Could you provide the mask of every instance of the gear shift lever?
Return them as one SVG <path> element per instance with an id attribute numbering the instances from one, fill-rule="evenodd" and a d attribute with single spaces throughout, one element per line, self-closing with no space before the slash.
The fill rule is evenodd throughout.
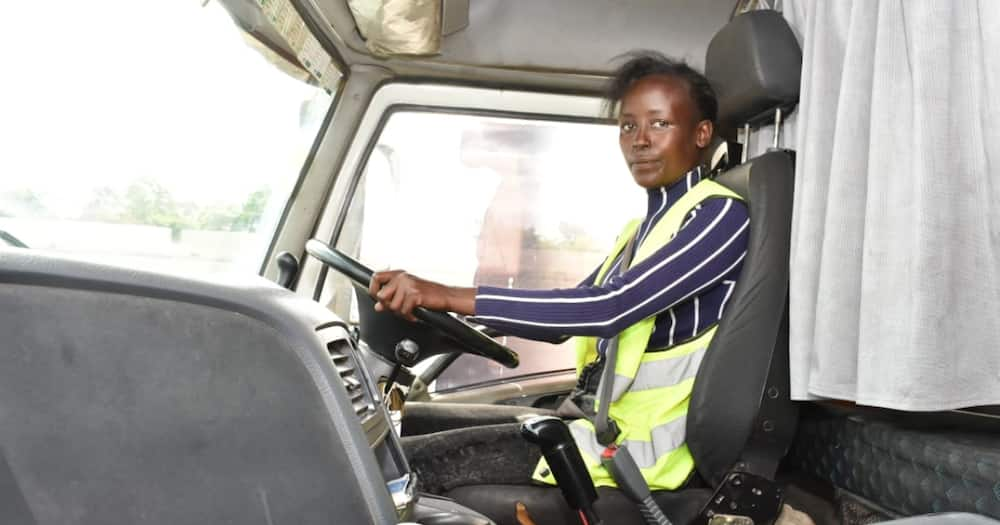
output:
<path id="1" fill-rule="evenodd" d="M 284 251 L 277 255 L 276 260 L 279 273 L 276 281 L 278 285 L 290 290 L 299 270 L 299 262 L 296 257 L 287 251 Z"/>
<path id="2" fill-rule="evenodd" d="M 598 497 L 592 480 L 566 424 L 561 419 L 550 416 L 538 416 L 525 421 L 521 426 L 521 435 L 528 441 L 539 446 L 558 485 L 571 508 L 580 512 L 585 524 L 596 525 L 601 523 L 593 508 L 593 503 Z"/>

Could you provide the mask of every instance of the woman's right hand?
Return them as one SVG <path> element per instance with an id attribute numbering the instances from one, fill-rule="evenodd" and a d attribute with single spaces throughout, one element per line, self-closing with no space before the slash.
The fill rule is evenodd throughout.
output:
<path id="1" fill-rule="evenodd" d="M 465 315 L 474 315 L 475 289 L 451 287 L 417 277 L 402 270 L 388 270 L 374 273 L 369 286 L 369 293 L 377 301 L 375 307 L 376 311 L 390 311 L 414 322 L 413 309 L 419 306 L 436 311 L 450 311 Z"/>

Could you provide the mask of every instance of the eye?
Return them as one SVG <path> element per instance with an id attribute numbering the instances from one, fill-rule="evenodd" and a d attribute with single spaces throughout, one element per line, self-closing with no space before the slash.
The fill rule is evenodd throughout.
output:
<path id="1" fill-rule="evenodd" d="M 662 119 L 656 119 L 651 122 L 651 127 L 656 128 L 666 128 L 670 126 L 670 122 L 667 121 Z"/>
<path id="2" fill-rule="evenodd" d="M 631 122 L 624 122 L 620 124 L 620 133 L 629 133 L 633 132 L 636 128 L 635 123 Z"/>

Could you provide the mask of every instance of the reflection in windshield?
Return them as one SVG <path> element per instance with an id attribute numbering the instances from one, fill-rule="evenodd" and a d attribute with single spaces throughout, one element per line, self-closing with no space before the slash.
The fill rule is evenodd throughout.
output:
<path id="1" fill-rule="evenodd" d="M 219 3 L 183 2 L 150 3 L 127 0 L 105 0 L 62 4 L 60 17 L 52 17 L 39 2 L 22 2 L 8 6 L 19 23 L 0 34 L 0 49 L 22 49 L 26 41 L 41 47 L 30 53 L 5 53 L 6 86 L 0 98 L 0 139 L 6 145 L 0 159 L 0 227 L 33 248 L 72 253 L 138 268 L 197 274 L 234 271 L 257 272 L 274 228 L 331 100 L 324 91 L 286 75 L 245 43 L 243 35 Z M 59 57 L 56 62 L 38 57 Z"/>

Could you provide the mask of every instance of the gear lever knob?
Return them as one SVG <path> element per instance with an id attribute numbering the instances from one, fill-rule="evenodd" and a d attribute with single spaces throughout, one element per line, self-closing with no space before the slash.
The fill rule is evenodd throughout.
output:
<path id="1" fill-rule="evenodd" d="M 287 289 L 291 289 L 294 281 L 299 271 L 299 262 L 296 257 L 289 252 L 284 251 L 277 255 L 276 261 L 279 273 L 277 280 L 277 284 Z"/>
<path id="2" fill-rule="evenodd" d="M 593 515 L 593 504 L 598 496 L 592 480 L 567 425 L 560 418 L 549 416 L 538 416 L 525 421 L 521 426 L 521 435 L 528 441 L 539 446 L 554 477 L 571 508 L 583 511 L 588 515 Z"/>

